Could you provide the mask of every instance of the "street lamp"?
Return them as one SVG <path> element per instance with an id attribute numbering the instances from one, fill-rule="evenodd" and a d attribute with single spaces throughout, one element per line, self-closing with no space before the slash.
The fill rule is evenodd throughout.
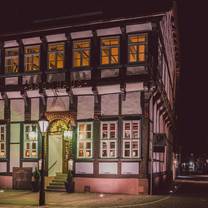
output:
<path id="1" fill-rule="evenodd" d="M 43 117 L 38 121 L 39 127 L 41 133 L 42 139 L 42 145 L 41 162 L 42 160 L 41 167 L 41 180 L 39 196 L 39 204 L 40 206 L 45 205 L 45 192 L 44 188 L 45 184 L 44 172 L 45 172 L 44 170 L 45 166 L 44 168 L 45 163 L 44 152 L 44 143 L 47 132 L 47 131 L 49 124 L 49 123 L 45 116 L 43 114 Z"/>

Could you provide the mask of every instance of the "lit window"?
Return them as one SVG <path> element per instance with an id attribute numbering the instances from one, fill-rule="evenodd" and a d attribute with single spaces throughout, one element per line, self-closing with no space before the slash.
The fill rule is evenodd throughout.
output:
<path id="1" fill-rule="evenodd" d="M 9 48 L 5 49 L 5 72 L 9 73 L 13 73 L 18 72 L 19 68 L 19 48 Z"/>
<path id="2" fill-rule="evenodd" d="M 144 62 L 146 58 L 145 55 L 146 51 L 147 39 L 146 34 L 139 34 L 137 35 L 132 35 L 128 37 L 128 57 L 129 63 Z"/>
<path id="3" fill-rule="evenodd" d="M 117 155 L 117 122 L 102 122 L 101 125 L 101 141 L 100 145 L 101 145 L 100 151 L 101 150 L 100 154 L 102 158 L 115 158 Z"/>
<path id="4" fill-rule="evenodd" d="M 117 37 L 113 38 L 102 38 L 101 41 L 101 64 L 103 65 L 114 64 L 118 64 L 119 62 L 119 49 L 120 47 L 119 42 L 119 38 Z"/>
<path id="5" fill-rule="evenodd" d="M 63 69 L 64 65 L 64 43 L 52 43 L 54 44 L 49 44 L 48 47 L 48 68 L 51 69 Z"/>
<path id="6" fill-rule="evenodd" d="M 86 122 L 81 122 L 83 123 L 78 123 L 78 127 L 77 142 L 77 157 L 80 158 L 92 158 L 92 123 Z"/>
<path id="7" fill-rule="evenodd" d="M 24 127 L 24 158 L 38 158 L 38 136 L 37 125 L 35 124 L 25 124 Z"/>
<path id="8" fill-rule="evenodd" d="M 90 41 L 88 40 L 81 40 L 77 41 L 73 41 L 73 66 L 76 67 L 89 66 L 90 64 Z"/>
<path id="9" fill-rule="evenodd" d="M 26 46 L 24 50 L 25 54 L 24 55 L 24 61 L 25 69 L 26 73 L 28 71 L 37 71 L 39 70 L 40 62 L 40 46 L 38 45 L 34 46 Z"/>
<path id="10" fill-rule="evenodd" d="M 0 125 L 0 158 L 6 158 L 6 126 L 4 125 Z"/>
<path id="11" fill-rule="evenodd" d="M 138 121 L 124 121 L 123 124 L 123 157 L 126 158 L 138 158 L 140 155 L 140 122 Z"/>

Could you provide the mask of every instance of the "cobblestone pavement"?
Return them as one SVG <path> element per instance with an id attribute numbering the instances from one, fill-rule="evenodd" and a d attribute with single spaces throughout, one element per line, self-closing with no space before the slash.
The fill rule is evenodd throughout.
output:
<path id="1" fill-rule="evenodd" d="M 110 194 L 83 193 L 76 193 L 70 194 L 62 192 L 46 192 L 46 200 L 47 204 L 45 207 L 63 207 L 78 208 L 76 207 L 85 208 L 110 208 L 108 207 L 121 208 L 135 207 L 142 208 L 208 208 L 208 184 L 202 181 L 198 182 L 195 181 L 185 182 L 182 180 L 177 180 L 176 184 L 173 189 L 173 193 L 165 195 L 143 196 L 128 195 Z M 19 191 L 0 191 L 0 207 L 22 207 L 26 208 L 37 207 L 38 201 L 38 193 L 27 192 Z"/>

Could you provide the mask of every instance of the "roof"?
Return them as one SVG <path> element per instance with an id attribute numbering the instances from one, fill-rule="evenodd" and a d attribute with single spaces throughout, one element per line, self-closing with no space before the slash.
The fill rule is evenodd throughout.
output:
<path id="1" fill-rule="evenodd" d="M 36 1 L 31 4 L 31 2 L 22 0 L 23 1 L 14 1 L 12 7 L 8 3 L 3 5 L 6 7 L 2 10 L 4 11 L 0 13 L 0 36 L 8 34 L 13 34 L 26 31 L 40 30 L 46 28 L 61 27 L 65 25 L 77 25 L 90 22 L 100 22 L 108 20 L 131 17 L 147 16 L 156 14 L 160 14 L 171 9 L 172 7 L 172 0 L 144 0 L 130 1 L 130 4 L 127 0 L 118 2 L 114 1 L 109 2 L 103 1 L 99 2 L 99 4 L 92 4 L 92 2 L 86 0 L 86 1 L 77 0 L 70 4 L 69 1 L 62 2 L 52 1 L 51 0 L 49 4 L 46 0 L 41 2 Z"/>

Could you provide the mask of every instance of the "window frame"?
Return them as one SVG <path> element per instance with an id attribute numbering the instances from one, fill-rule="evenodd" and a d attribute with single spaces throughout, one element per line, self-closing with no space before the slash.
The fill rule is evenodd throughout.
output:
<path id="1" fill-rule="evenodd" d="M 72 58 L 71 56 L 72 60 L 72 68 L 77 68 L 75 69 L 84 68 L 89 68 L 91 65 L 91 54 L 92 46 L 92 42 L 91 38 L 86 38 L 82 39 L 76 39 L 72 40 Z M 85 49 L 89 50 L 89 56 L 88 58 L 89 64 L 87 65 L 80 64 L 80 66 L 75 66 L 74 57 L 75 59 L 74 54 L 75 51 L 79 51 L 82 50 L 80 51 L 87 50 Z M 87 48 L 82 48 L 78 49 L 74 48 L 74 43 L 79 42 L 85 42 L 85 41 L 89 43 L 89 47 Z M 80 55 L 80 63 L 83 63 L 83 53 L 81 57 Z"/>
<path id="2" fill-rule="evenodd" d="M 16 47 L 12 47 L 4 48 L 4 72 L 7 74 L 14 74 L 19 73 L 19 63 L 20 65 L 19 60 L 20 54 L 20 50 L 19 46 L 14 46 Z M 13 62 L 11 63 L 14 64 L 14 59 L 10 58 L 12 57 L 17 57 L 17 63 L 16 67 L 17 67 L 16 71 L 8 71 L 8 67 L 13 65 L 10 64 L 8 65 L 7 66 L 6 61 L 7 59 Z M 17 56 L 13 56 L 15 55 L 11 56 L 12 55 L 8 56 L 6 55 L 6 51 L 8 50 L 12 50 L 13 49 L 17 49 Z"/>
<path id="3" fill-rule="evenodd" d="M 145 64 L 143 63 L 147 62 L 148 54 L 148 33 L 146 32 L 142 32 L 138 33 L 129 33 L 127 37 L 127 60 L 129 65 L 140 64 Z M 130 62 L 130 53 L 129 46 L 130 46 L 132 45 L 134 46 L 135 44 L 137 48 L 136 55 L 138 56 L 136 56 L 137 58 L 135 62 Z M 138 43 L 140 42 L 130 44 L 129 41 L 129 37 L 136 36 L 140 36 L 143 35 L 145 36 L 145 41 L 141 43 Z M 139 61 L 138 58 L 139 52 L 138 47 L 139 45 L 143 45 L 145 46 L 144 57 L 144 61 Z"/>
<path id="4" fill-rule="evenodd" d="M 7 128 L 6 124 L 0 124 L 0 160 L 4 160 L 7 159 L 7 132 L 6 128 Z M 1 140 L 2 134 L 4 135 L 4 140 Z M 4 128 L 4 132 L 2 133 L 1 129 L 2 127 Z M 2 152 L 3 147 L 2 149 L 2 143 L 4 145 L 4 149 Z M 1 153 L 4 152 L 4 154 L 2 157 Z"/>
<path id="5" fill-rule="evenodd" d="M 100 158 L 104 159 L 107 158 L 117 158 L 118 156 L 118 121 L 101 121 L 100 126 Z M 115 124 L 115 138 L 111 138 L 110 136 L 111 132 L 110 127 L 111 124 Z M 103 138 L 103 124 L 107 124 L 107 130 L 108 132 L 107 131 L 107 135 L 108 133 L 107 138 Z M 103 143 L 106 143 L 106 148 L 107 146 L 106 153 L 107 151 L 107 156 L 103 156 Z M 112 142 L 116 143 L 115 144 L 115 148 L 113 149 L 110 148 L 111 141 Z M 115 156 L 111 156 L 111 150 L 114 150 L 115 152 Z"/>
<path id="6" fill-rule="evenodd" d="M 23 128 L 23 152 L 22 156 L 24 160 L 35 160 L 39 159 L 39 131 L 38 124 L 36 123 L 24 123 Z M 29 134 L 29 132 L 33 131 L 33 126 L 37 127 L 36 128 L 36 140 L 33 141 L 33 140 L 28 139 L 28 141 L 26 140 L 27 134 Z M 36 145 L 36 149 L 35 147 L 36 152 L 36 156 L 32 156 L 33 148 L 33 143 L 37 144 Z M 27 150 L 29 151 L 29 155 L 27 158 L 25 155 L 25 151 Z M 26 132 L 26 127 L 29 126 L 30 131 Z M 29 143 L 29 148 L 25 148 L 27 147 L 27 143 Z M 29 135 L 27 136 L 29 137 Z"/>
<path id="7" fill-rule="evenodd" d="M 38 72 L 40 71 L 41 57 L 41 44 L 34 44 L 30 45 L 25 45 L 24 48 L 24 72 L 27 73 L 34 72 Z M 38 54 L 39 59 L 38 68 L 37 70 L 26 70 L 26 64 L 28 64 L 26 61 L 27 55 L 30 57 L 32 57 L 32 63 L 28 63 L 32 65 L 33 65 L 34 61 L 33 62 L 34 58 L 34 56 L 37 54 Z M 30 53 L 27 54 L 26 52 L 26 48 L 31 48 L 34 47 L 39 47 L 39 52 L 37 53 Z"/>
<path id="8" fill-rule="evenodd" d="M 100 54 L 100 66 L 116 66 L 120 64 L 120 56 L 121 52 L 120 54 L 121 46 L 121 36 L 119 35 L 115 35 L 117 36 L 104 36 L 100 37 L 100 50 L 99 48 Z M 111 63 L 111 49 L 108 57 L 109 59 L 109 63 L 107 64 L 103 64 L 102 61 L 102 48 L 103 50 L 102 44 L 102 40 L 104 40 L 105 39 L 118 39 L 118 63 Z M 115 46 L 104 46 L 109 49 L 115 48 Z"/>
<path id="9" fill-rule="evenodd" d="M 141 119 L 136 119 L 138 120 L 124 120 L 122 123 L 123 127 L 121 128 L 123 129 L 122 136 L 122 157 L 126 159 L 137 159 L 141 158 Z M 138 123 L 138 136 L 137 138 L 133 138 L 132 136 L 133 132 L 133 123 Z M 130 123 L 130 137 L 128 138 L 125 137 L 125 131 L 126 133 L 125 126 L 126 123 Z M 136 150 L 138 151 L 138 156 L 133 156 L 133 150 L 134 152 L 133 143 L 136 142 L 137 142 L 137 146 L 138 146 Z M 125 152 L 126 148 L 125 147 L 125 143 L 126 143 L 129 142 L 129 156 L 125 156 Z"/>
<path id="10" fill-rule="evenodd" d="M 77 146 L 76 144 L 77 148 L 77 155 L 76 153 L 77 159 L 92 159 L 93 157 L 93 122 L 85 121 L 87 122 L 81 121 L 83 122 L 77 122 Z M 86 125 L 85 134 L 88 132 L 87 129 L 87 125 L 91 124 L 91 138 L 79 138 L 80 126 L 82 124 Z M 79 152 L 80 148 L 79 144 L 82 142 L 83 144 L 83 156 L 79 156 Z M 89 150 L 91 151 L 91 155 L 90 157 L 86 157 L 86 151 Z M 87 143 L 91 143 L 91 149 L 85 148 L 87 147 Z"/>
<path id="11" fill-rule="evenodd" d="M 47 71 L 60 71 L 64 69 L 65 67 L 65 60 L 66 56 L 65 58 L 66 46 L 65 41 L 58 41 L 54 42 L 48 42 L 47 45 Z M 52 45 L 60 45 L 63 44 L 63 67 L 61 68 L 57 68 L 57 53 L 60 52 L 56 50 L 55 53 L 53 52 L 55 51 L 49 51 L 49 46 Z M 55 54 L 55 66 L 54 68 L 50 68 L 49 65 L 50 61 L 49 63 L 49 56 L 50 52 L 52 54 Z"/>

